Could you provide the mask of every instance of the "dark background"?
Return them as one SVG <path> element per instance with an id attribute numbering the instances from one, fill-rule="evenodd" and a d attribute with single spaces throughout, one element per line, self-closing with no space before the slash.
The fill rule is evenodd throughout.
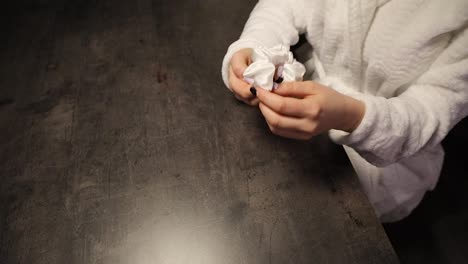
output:
<path id="1" fill-rule="evenodd" d="M 466 152 L 468 148 L 468 120 L 464 120 L 452 130 L 443 143 L 446 154 L 445 162 L 440 180 L 435 190 L 427 194 L 418 208 L 408 218 L 397 223 L 383 225 L 402 263 L 468 263 L 468 160 Z M 35 63 L 42 58 L 47 57 L 50 47 L 44 45 L 47 41 L 32 42 L 40 32 L 36 32 L 34 27 L 30 27 L 28 23 L 36 16 L 47 17 L 47 13 L 54 17 L 57 10 L 62 10 L 62 16 L 68 16 L 77 18 L 85 17 L 92 11 L 93 5 L 89 2 L 99 2 L 79 0 L 65 6 L 64 1 L 54 0 L 23 0 L 3 2 L 0 8 L 0 33 L 2 37 L 0 41 L 0 61 L 2 68 L 13 67 L 23 68 L 29 65 L 16 65 L 9 59 L 14 58 L 18 54 L 6 54 L 2 52 L 16 45 L 32 46 L 36 45 L 35 49 L 27 49 L 35 52 L 24 56 L 31 56 L 30 63 Z M 4 111 L 12 104 L 21 105 L 22 97 L 30 91 L 26 88 L 21 90 L 13 90 L 5 88 L 11 84 L 0 79 L 0 111 Z M 22 76 L 14 78 L 25 87 L 32 84 L 33 72 L 22 72 Z M 48 111 L 55 103 L 51 101 L 43 100 L 32 106 L 34 111 Z M 64 34 L 68 30 L 73 31 L 79 27 L 78 22 L 71 22 L 66 28 L 59 28 Z M 17 201 L 4 199 L 0 208 L 6 208 Z M 241 13 L 237 28 L 244 23 L 248 13 Z M 0 228 L 5 225 L 5 215 L 0 215 Z M 9 129 L 2 126 L 0 136 L 7 134 Z M 43 64 L 53 70 L 56 65 L 52 62 Z M 4 240 L 2 231 L 2 247 L 9 242 Z M 160 79 L 168 78 L 162 75 L 155 78 Z M 219 79 L 219 73 L 215 72 L 215 76 Z M 16 155 L 13 151 L 8 155 Z M 28 39 L 28 30 L 31 37 Z M 225 50 L 224 46 L 219 50 Z M 210 12 L 204 14 L 209 16 Z"/>

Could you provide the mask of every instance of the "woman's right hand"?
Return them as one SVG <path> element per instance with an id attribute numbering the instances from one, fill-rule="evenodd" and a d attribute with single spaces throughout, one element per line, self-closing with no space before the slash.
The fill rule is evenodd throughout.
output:
<path id="1" fill-rule="evenodd" d="M 251 85 L 243 80 L 243 74 L 245 70 L 251 62 L 252 48 L 246 48 L 238 51 L 233 55 L 230 62 L 229 71 L 229 85 L 234 94 L 236 98 L 244 102 L 249 105 L 254 106 L 258 105 L 259 101 L 250 91 Z"/>

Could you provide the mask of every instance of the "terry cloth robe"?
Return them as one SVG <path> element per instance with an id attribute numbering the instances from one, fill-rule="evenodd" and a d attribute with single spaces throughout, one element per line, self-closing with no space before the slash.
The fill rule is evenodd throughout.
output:
<path id="1" fill-rule="evenodd" d="M 252 11 L 240 38 L 229 47 L 222 66 L 222 78 L 228 87 L 228 66 L 233 53 L 243 48 L 268 47 L 279 45 L 293 45 L 297 43 L 299 34 L 303 33 L 313 48 L 312 61 L 316 72 L 314 80 L 365 103 L 366 110 L 362 121 L 353 133 L 332 130 L 328 133 L 333 141 L 343 145 L 358 175 L 360 181 L 377 214 L 383 222 L 396 221 L 408 215 L 422 199 L 426 191 L 435 188 L 442 166 L 444 153 L 440 143 L 454 125 L 468 114 L 468 0 L 350 0 L 346 1 L 332 0 L 261 0 Z"/>

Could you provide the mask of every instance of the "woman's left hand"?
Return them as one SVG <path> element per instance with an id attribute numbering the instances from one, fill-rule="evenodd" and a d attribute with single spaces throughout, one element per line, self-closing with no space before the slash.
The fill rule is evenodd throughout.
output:
<path id="1" fill-rule="evenodd" d="M 331 129 L 336 129 L 351 132 L 360 124 L 365 112 L 365 107 L 364 103 L 351 97 L 342 94 L 330 88 L 315 82 L 309 81 L 304 82 L 292 82 L 282 83 L 274 92 L 269 92 L 262 89 L 256 89 L 256 95 L 260 101 L 259 107 L 270 129 L 275 134 L 284 137 L 305 140 L 309 140 L 314 136 Z"/>

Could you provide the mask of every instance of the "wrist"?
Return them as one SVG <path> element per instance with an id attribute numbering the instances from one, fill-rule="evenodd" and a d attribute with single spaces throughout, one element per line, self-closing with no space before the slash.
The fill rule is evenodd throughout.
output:
<path id="1" fill-rule="evenodd" d="M 348 96 L 345 96 L 344 110 L 343 119 L 343 124 L 340 130 L 350 133 L 352 133 L 360 124 L 364 116 L 365 112 L 365 106 L 364 102 L 361 101 Z"/>

